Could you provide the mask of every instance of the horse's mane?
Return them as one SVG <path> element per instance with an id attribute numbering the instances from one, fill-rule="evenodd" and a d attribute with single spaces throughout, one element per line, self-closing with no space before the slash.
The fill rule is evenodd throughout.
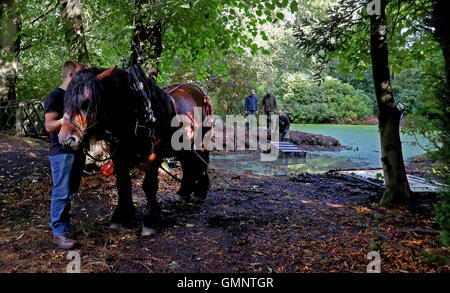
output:
<path id="1" fill-rule="evenodd" d="M 88 114 L 88 121 L 94 121 L 99 111 L 99 107 L 102 89 L 100 82 L 96 77 L 96 74 L 101 70 L 97 68 L 91 69 L 83 69 L 74 75 L 66 91 L 64 105 L 64 111 L 72 115 L 77 114 Z M 90 93 L 90 101 L 86 102 L 84 94 L 85 88 Z"/>

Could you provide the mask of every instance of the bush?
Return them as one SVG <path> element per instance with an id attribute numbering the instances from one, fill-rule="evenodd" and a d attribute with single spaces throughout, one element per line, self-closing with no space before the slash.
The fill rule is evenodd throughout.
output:
<path id="1" fill-rule="evenodd" d="M 422 86 L 419 94 L 414 94 L 414 106 L 411 105 L 408 119 L 405 123 L 404 132 L 423 135 L 435 147 L 428 151 L 429 155 L 437 161 L 436 167 L 444 184 L 439 193 L 439 202 L 435 204 L 435 215 L 434 219 L 441 227 L 440 241 L 446 246 L 450 246 L 450 126 L 450 90 L 447 83 L 445 72 L 445 64 L 443 58 L 437 58 L 429 61 L 424 67 L 425 72 L 423 81 L 421 81 Z"/>
<path id="2" fill-rule="evenodd" d="M 306 75 L 300 73 L 284 75 L 280 87 L 280 97 L 279 101 L 283 104 L 285 111 L 292 120 L 297 123 L 324 123 L 343 122 L 348 123 L 358 119 L 362 120 L 373 114 L 371 104 L 370 98 L 361 91 L 356 89 L 351 85 L 330 77 L 328 77 L 319 85 L 313 81 Z"/>
<path id="3" fill-rule="evenodd" d="M 443 245 L 450 246 L 450 188 L 447 187 L 439 193 L 439 202 L 435 204 L 435 208 L 436 214 L 434 220 L 440 224 L 442 230 L 440 234 L 440 239 Z"/>

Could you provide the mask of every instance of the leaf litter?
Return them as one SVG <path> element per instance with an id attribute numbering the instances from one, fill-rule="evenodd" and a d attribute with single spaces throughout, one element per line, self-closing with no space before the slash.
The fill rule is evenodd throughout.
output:
<path id="1" fill-rule="evenodd" d="M 143 171 L 132 170 L 133 200 L 137 209 L 136 218 L 132 226 L 115 231 L 107 228 L 117 200 L 114 176 L 106 177 L 97 172 L 83 178 L 79 195 L 74 198 L 71 213 L 75 239 L 82 244 L 75 249 L 80 253 L 82 272 L 294 272 L 366 272 L 367 263 L 366 254 L 373 250 L 380 251 L 382 272 L 449 272 L 449 249 L 440 246 L 435 231 L 440 229 L 433 220 L 430 195 L 424 194 L 421 209 L 412 213 L 404 208 L 390 209 L 379 207 L 377 203 L 384 191 L 371 185 L 333 173 L 319 175 L 301 174 L 294 176 L 260 176 L 252 174 L 212 170 L 212 187 L 204 204 L 180 204 L 173 201 L 180 184 L 164 173 L 160 173 L 158 199 L 161 205 L 164 222 L 162 231 L 157 236 L 145 238 L 140 236 L 140 219 L 147 200 L 142 190 Z M 46 146 L 38 141 L 30 143 L 0 135 L 0 148 L 2 152 L 0 159 L 0 272 L 65 272 L 70 260 L 65 259 L 68 252 L 60 250 L 51 243 L 51 231 L 48 225 L 52 184 Z M 263 191 L 253 194 L 224 189 L 218 176 L 230 178 L 239 189 Z M 181 176 L 181 169 L 171 169 L 177 176 Z"/>

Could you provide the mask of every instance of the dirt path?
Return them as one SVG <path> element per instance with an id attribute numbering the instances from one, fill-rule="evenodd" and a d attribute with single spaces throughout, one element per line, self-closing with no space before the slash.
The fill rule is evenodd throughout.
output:
<path id="1" fill-rule="evenodd" d="M 382 272 L 449 272 L 449 267 L 439 255 L 449 257 L 449 251 L 441 248 L 435 240 L 437 227 L 426 212 L 417 215 L 401 209 L 391 210 L 378 207 L 377 203 L 383 191 L 373 186 L 337 175 L 257 176 L 251 174 L 214 171 L 212 189 L 204 204 L 174 204 L 173 198 L 179 184 L 164 173 L 160 174 L 160 196 L 165 224 L 163 231 L 155 237 L 144 238 L 140 236 L 140 224 L 138 216 L 132 228 L 115 231 L 108 230 L 109 219 L 116 203 L 116 191 L 113 177 L 106 177 L 97 173 L 84 177 L 79 196 L 75 198 L 72 210 L 76 238 L 82 245 L 76 249 L 81 254 L 81 268 L 83 272 L 365 272 L 368 261 L 364 257 L 373 249 L 381 252 Z M 50 243 L 49 212 L 51 192 L 51 180 L 45 144 L 32 140 L 25 141 L 0 135 L 0 272 L 65 272 L 68 263 L 67 252 L 60 250 Z M 145 197 L 140 188 L 144 174 L 136 169 L 133 173 L 133 198 L 139 215 L 143 212 Z M 237 193 L 229 189 L 217 176 L 225 177 L 240 188 L 265 193 Z M 431 210 L 424 206 L 423 211 Z"/>

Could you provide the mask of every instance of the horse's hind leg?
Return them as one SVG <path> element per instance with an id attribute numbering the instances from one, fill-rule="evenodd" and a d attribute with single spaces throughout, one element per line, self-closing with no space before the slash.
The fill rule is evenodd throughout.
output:
<path id="1" fill-rule="evenodd" d="M 194 201 L 201 202 L 205 200 L 207 196 L 207 193 L 210 187 L 210 181 L 208 173 L 208 168 L 207 164 L 209 164 L 209 152 L 205 150 L 206 151 L 200 152 L 202 151 L 196 151 L 200 158 L 195 154 L 193 152 L 194 159 L 192 168 L 192 172 L 196 172 L 196 179 L 194 189 L 194 193 L 193 197 Z"/>
<path id="2" fill-rule="evenodd" d="M 120 227 L 121 224 L 127 225 L 134 219 L 135 211 L 134 205 L 132 199 L 131 184 L 131 180 L 129 172 L 129 168 L 125 161 L 122 164 L 122 160 L 118 159 L 113 161 L 116 168 L 116 183 L 118 191 L 118 204 L 113 214 L 111 221 L 110 228 L 114 229 Z"/>
<path id="3" fill-rule="evenodd" d="M 155 162 L 146 170 L 143 185 L 143 189 L 146 195 L 147 199 L 147 203 L 146 208 L 143 215 L 143 223 L 142 236 L 148 236 L 152 235 L 156 233 L 161 222 L 161 212 L 160 207 L 157 201 L 156 196 L 158 189 L 158 171 L 161 161 Z"/>
<path id="4" fill-rule="evenodd" d="M 185 151 L 179 155 L 179 159 L 181 164 L 182 170 L 182 176 L 180 189 L 178 191 L 175 198 L 176 201 L 184 202 L 188 201 L 190 196 L 193 191 L 194 174 L 192 172 L 192 157 L 190 152 Z"/>

